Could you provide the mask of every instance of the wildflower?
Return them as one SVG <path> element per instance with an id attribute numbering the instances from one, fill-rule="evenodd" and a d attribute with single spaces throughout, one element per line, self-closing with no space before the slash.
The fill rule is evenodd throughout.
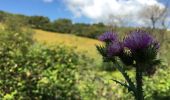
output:
<path id="1" fill-rule="evenodd" d="M 150 35 L 147 32 L 139 30 L 140 31 L 133 31 L 124 41 L 124 46 L 128 48 L 128 50 L 129 48 L 132 54 L 132 56 L 137 63 L 141 62 L 140 63 L 148 64 L 152 62 L 153 63 L 156 58 L 159 47 L 159 43 Z"/>
<path id="2" fill-rule="evenodd" d="M 128 48 L 132 51 L 134 51 L 147 48 L 148 47 L 154 43 L 155 44 L 157 44 L 152 36 L 148 34 L 148 33 L 144 31 L 139 30 L 137 31 L 133 31 L 124 41 L 124 46 Z M 159 48 L 158 45 L 154 45 L 158 47 L 156 48 Z"/>
<path id="3" fill-rule="evenodd" d="M 113 33 L 109 32 L 107 32 L 99 37 L 99 40 L 106 42 L 107 43 L 103 46 L 96 46 L 101 55 L 102 55 L 105 62 L 110 61 L 114 63 L 116 68 L 119 70 L 127 82 L 128 83 L 123 83 L 114 79 L 112 80 L 114 81 L 125 87 L 130 91 L 128 92 L 133 92 L 133 94 L 136 100 L 144 100 L 143 89 L 143 76 L 144 74 L 149 75 L 151 75 L 155 73 L 156 69 L 156 65 L 160 64 L 160 61 L 157 57 L 158 50 L 160 46 L 158 42 L 150 35 L 147 32 L 139 30 L 137 31 L 133 31 L 128 37 L 124 39 L 123 43 L 118 41 L 117 37 L 118 36 Z M 136 80 L 134 83 L 133 81 L 126 72 L 126 67 L 122 66 L 121 65 L 119 61 L 120 61 L 124 64 L 123 65 L 136 67 L 135 68 L 135 76 L 136 74 L 135 78 Z M 121 58 L 120 59 L 116 59 L 119 58 Z"/>
<path id="4" fill-rule="evenodd" d="M 110 32 L 106 32 L 100 36 L 99 37 L 98 39 L 101 41 L 106 42 L 113 42 L 117 40 L 117 36 L 116 33 Z"/>
<path id="5" fill-rule="evenodd" d="M 107 56 L 109 57 L 116 56 L 120 55 L 121 52 L 123 52 L 123 46 L 121 42 L 114 42 L 108 46 L 107 49 Z"/>

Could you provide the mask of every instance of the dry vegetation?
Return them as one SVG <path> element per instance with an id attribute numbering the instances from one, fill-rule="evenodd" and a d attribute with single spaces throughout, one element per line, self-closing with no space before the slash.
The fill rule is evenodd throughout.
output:
<path id="1" fill-rule="evenodd" d="M 98 53 L 95 46 L 97 44 L 101 44 L 101 42 L 96 40 L 82 37 L 74 36 L 76 35 L 66 34 L 62 34 L 53 32 L 49 32 L 40 30 L 35 30 L 36 35 L 35 33 L 34 38 L 35 39 L 39 42 L 44 43 L 51 46 L 52 45 L 56 45 L 63 44 L 67 46 L 71 46 L 76 48 L 79 52 L 83 52 L 87 53 L 87 55 L 93 58 L 98 61 L 102 59 L 101 58 Z"/>

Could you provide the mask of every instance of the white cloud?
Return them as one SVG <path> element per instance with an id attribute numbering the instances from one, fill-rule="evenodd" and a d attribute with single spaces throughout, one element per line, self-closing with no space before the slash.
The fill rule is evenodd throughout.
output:
<path id="1" fill-rule="evenodd" d="M 46 3 L 50 3 L 54 1 L 55 0 L 42 0 Z"/>
<path id="2" fill-rule="evenodd" d="M 109 16 L 113 15 L 117 17 L 118 19 L 120 18 L 124 20 L 133 22 L 140 25 L 145 24 L 139 19 L 139 15 L 138 17 L 140 10 L 141 10 L 147 6 L 156 5 L 163 7 L 164 7 L 164 5 L 156 0 L 65 0 L 67 6 L 70 11 L 77 17 L 85 16 L 95 21 L 104 21 L 104 22 L 108 21 L 109 17 Z"/>

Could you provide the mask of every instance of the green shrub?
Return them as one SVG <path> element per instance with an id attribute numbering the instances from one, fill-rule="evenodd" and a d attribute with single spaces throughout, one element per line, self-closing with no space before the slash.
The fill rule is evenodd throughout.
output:
<path id="1" fill-rule="evenodd" d="M 78 56 L 70 50 L 62 47 L 58 47 L 55 49 L 47 49 L 49 48 L 34 47 L 34 46 L 29 48 L 27 53 L 22 54 L 19 50 L 17 54 L 15 50 L 8 49 L 10 50 L 5 49 L 0 51 L 0 55 L 1 59 L 0 62 L 1 70 L 0 68 L 1 74 L 0 73 L 1 80 L 2 78 L 0 87 L 1 93 L 0 93 L 2 98 L 6 97 L 6 95 L 11 95 L 15 92 L 14 98 L 16 99 L 20 98 L 21 99 L 37 99 L 35 98 L 44 99 L 59 99 L 61 100 L 78 98 L 79 97 L 78 92 L 75 86 L 76 79 L 75 81 L 76 66 L 78 62 L 77 58 Z"/>
<path id="2" fill-rule="evenodd" d="M 145 92 L 146 96 L 146 100 L 169 100 L 170 98 L 170 75 L 169 68 L 165 68 L 167 69 L 160 69 L 155 75 L 152 79 L 146 78 L 145 80 L 146 86 L 144 87 L 146 90 L 146 94 Z"/>
<path id="3" fill-rule="evenodd" d="M 76 54 L 73 49 L 66 47 L 62 46 L 58 46 L 50 49 L 46 47 L 37 45 L 38 44 L 32 44 L 33 40 L 31 39 L 30 34 L 20 32 L 2 31 L 0 34 L 0 39 L 2 40 L 0 43 L 0 56 L 0 92 L 0 98 L 5 99 L 10 99 L 10 98 L 18 100 L 19 99 L 26 99 L 30 100 L 35 99 L 43 99 L 47 100 L 56 99 L 64 100 L 68 99 L 72 100 L 80 98 L 78 89 L 77 88 L 75 84 L 76 84 L 76 78 L 75 78 L 77 66 L 79 63 L 79 55 Z"/>

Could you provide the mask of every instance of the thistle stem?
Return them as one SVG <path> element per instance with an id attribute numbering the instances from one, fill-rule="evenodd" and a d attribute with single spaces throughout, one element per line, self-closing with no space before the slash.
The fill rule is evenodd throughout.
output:
<path id="1" fill-rule="evenodd" d="M 136 68 L 136 89 L 137 93 L 136 91 L 136 97 L 135 95 L 136 100 L 144 100 L 143 91 L 142 84 L 143 86 L 142 79 L 142 71 L 138 65 Z"/>

